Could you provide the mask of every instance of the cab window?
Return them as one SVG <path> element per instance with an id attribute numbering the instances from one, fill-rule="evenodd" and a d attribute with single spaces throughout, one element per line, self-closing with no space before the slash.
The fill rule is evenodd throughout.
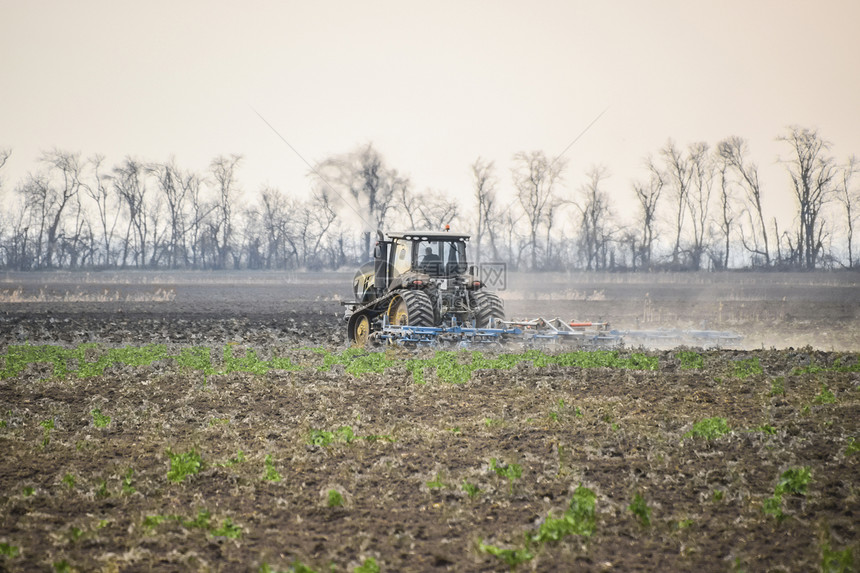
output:
<path id="1" fill-rule="evenodd" d="M 451 276 L 464 273 L 466 268 L 465 245 L 462 241 L 422 241 L 417 244 L 417 269 L 432 276 Z"/>
<path id="2" fill-rule="evenodd" d="M 394 250 L 393 257 L 393 267 L 396 275 L 399 275 L 410 270 L 412 263 L 410 253 L 409 244 L 404 242 L 397 242 Z"/>

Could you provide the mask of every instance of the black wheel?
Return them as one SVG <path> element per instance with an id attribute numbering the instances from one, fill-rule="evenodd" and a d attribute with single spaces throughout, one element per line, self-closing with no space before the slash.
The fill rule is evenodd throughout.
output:
<path id="1" fill-rule="evenodd" d="M 422 291 L 412 290 L 402 290 L 391 301 L 388 308 L 388 316 L 390 324 L 395 325 L 424 326 L 434 326 L 434 313 L 432 301 L 426 293 Z"/>
<path id="2" fill-rule="evenodd" d="M 479 291 L 475 292 L 470 295 L 470 302 L 476 327 L 479 328 L 485 328 L 490 325 L 491 319 L 500 320 L 505 320 L 504 304 L 500 298 L 496 293 Z"/>
<path id="3" fill-rule="evenodd" d="M 350 343 L 360 346 L 366 346 L 370 332 L 370 323 L 369 316 L 364 313 L 357 313 L 350 316 L 348 323 L 348 337 Z"/>

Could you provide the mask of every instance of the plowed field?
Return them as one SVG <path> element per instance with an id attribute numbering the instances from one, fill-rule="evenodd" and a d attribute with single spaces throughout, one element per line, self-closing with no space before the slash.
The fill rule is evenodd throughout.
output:
<path id="1" fill-rule="evenodd" d="M 349 274 L 9 274 L 0 291 L 0 571 L 302 571 L 506 571 L 632 571 L 851 570 L 859 557 L 860 393 L 859 293 L 851 275 L 705 275 L 641 278 L 550 277 L 537 290 L 525 288 L 527 277 L 510 277 L 508 314 L 610 320 L 617 328 L 701 327 L 736 330 L 747 337 L 741 347 L 726 350 L 628 348 L 581 351 L 557 348 L 474 352 L 389 349 L 374 352 L 345 350 L 339 299 L 348 299 Z"/>

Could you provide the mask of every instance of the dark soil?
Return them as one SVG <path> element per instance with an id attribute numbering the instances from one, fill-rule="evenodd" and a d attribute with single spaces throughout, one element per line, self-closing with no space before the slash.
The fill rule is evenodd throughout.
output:
<path id="1" fill-rule="evenodd" d="M 419 385 L 403 367 L 353 376 L 338 366 L 321 370 L 323 355 L 306 347 L 343 348 L 342 275 L 299 279 L 292 275 L 216 275 L 207 284 L 191 273 L 95 281 L 71 280 L 53 292 L 52 275 L 36 286 L 8 283 L 44 300 L 6 303 L 0 312 L 0 353 L 24 341 L 72 346 L 91 341 L 104 348 L 164 343 L 173 351 L 203 345 L 218 355 L 229 342 L 236 351 L 291 358 L 302 370 L 206 375 L 166 359 L 146 366 L 112 366 L 102 376 L 55 378 L 47 366 L 35 364 L 0 384 L 0 547 L 17 547 L 17 554 L 0 555 L 0 571 L 45 571 L 66 565 L 78 571 L 256 571 L 264 564 L 283 572 L 297 560 L 317 570 L 351 571 L 372 557 L 383 571 L 503 571 L 509 567 L 480 548 L 482 544 L 521 549 L 549 515 L 560 517 L 580 483 L 596 493 L 596 529 L 591 537 L 570 535 L 557 542 L 527 545 L 533 555 L 519 570 L 650 571 L 818 571 L 824 557 L 849 550 L 858 560 L 860 441 L 860 372 L 835 372 L 834 366 L 856 363 L 860 355 L 854 306 L 837 353 L 823 347 L 700 351 L 703 369 L 683 370 L 677 351 L 652 351 L 660 363 L 657 371 L 520 365 L 511 370 L 478 370 L 466 384 L 449 384 L 430 371 Z M 807 467 L 812 474 L 806 493 L 782 496 L 782 520 L 762 510 L 785 470 Z M 820 320 L 809 328 L 821 333 L 857 295 L 849 289 L 821 285 Z M 590 302 L 602 304 L 610 320 L 634 325 L 640 303 L 616 301 L 619 318 L 610 316 L 610 301 L 566 301 L 568 312 L 539 312 L 586 319 Z M 202 457 L 202 470 L 178 483 L 169 480 L 170 455 L 195 450 Z M 712 440 L 687 436 L 696 421 L 724 417 L 732 431 Z M 51 298 L 93 298 L 106 289 L 138 292 L 137 300 L 60 302 Z M 333 431 L 349 426 L 356 438 L 313 445 L 312 430 Z M 520 465 L 522 476 L 511 483 L 491 470 L 491 462 Z M 628 508 L 637 493 L 651 510 L 651 525 L 643 525 Z M 757 359 L 762 371 L 743 378 L 736 376 L 739 361 Z M 559 301 L 536 299 L 508 303 L 525 311 Z M 653 302 L 665 312 L 686 308 L 680 300 Z M 103 429 L 94 425 L 94 408 L 111 419 Z M 343 495 L 343 507 L 327 505 L 332 489 Z M 225 520 L 242 529 L 239 537 L 225 535 Z M 805 319 L 812 311 L 802 305 L 787 312 Z M 759 300 L 743 302 L 770 309 L 764 290 Z M 462 486 L 465 481 L 481 490 L 471 498 Z"/>

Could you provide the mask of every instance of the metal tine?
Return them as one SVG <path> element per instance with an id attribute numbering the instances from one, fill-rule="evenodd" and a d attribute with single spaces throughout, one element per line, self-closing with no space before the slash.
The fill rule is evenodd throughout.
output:
<path id="1" fill-rule="evenodd" d="M 635 330 L 622 331 L 608 330 L 609 324 L 604 322 L 567 322 L 558 317 L 549 320 L 542 317 L 528 320 L 491 320 L 488 327 L 479 328 L 474 325 L 462 325 L 453 319 L 449 325 L 430 326 L 391 325 L 387 316 L 382 316 L 382 330 L 371 335 L 376 339 L 386 340 L 399 344 L 413 344 L 421 346 L 436 346 L 440 344 L 455 344 L 462 348 L 472 344 L 487 344 L 515 340 L 531 343 L 553 343 L 566 340 L 595 345 L 616 344 L 626 339 L 644 341 L 705 341 L 717 344 L 736 342 L 744 338 L 736 333 L 727 331 L 689 330 Z"/>

